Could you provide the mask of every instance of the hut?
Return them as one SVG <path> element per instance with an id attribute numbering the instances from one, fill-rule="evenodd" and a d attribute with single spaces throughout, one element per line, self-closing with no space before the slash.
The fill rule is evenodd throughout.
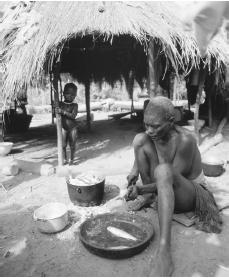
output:
<path id="1" fill-rule="evenodd" d="M 193 36 L 184 32 L 182 23 L 177 14 L 177 5 L 173 2 L 70 2 L 24 2 L 20 1 L 9 8 L 4 16 L 0 25 L 0 39 L 4 42 L 1 53 L 5 67 L 4 80 L 2 95 L 5 100 L 17 93 L 24 84 L 39 84 L 47 74 L 51 74 L 54 92 L 55 105 L 58 106 L 59 75 L 63 72 L 69 72 L 80 82 L 85 85 L 88 124 L 90 120 L 90 81 L 100 82 L 104 79 L 111 84 L 118 80 L 124 79 L 128 85 L 130 96 L 133 89 L 133 81 L 137 80 L 140 85 L 143 78 L 148 77 L 148 90 L 153 97 L 154 89 L 161 79 L 165 79 L 166 71 L 171 70 L 178 76 L 181 72 L 187 74 L 193 68 L 199 68 L 200 60 L 200 55 Z M 217 38 L 209 46 L 205 63 L 210 69 L 214 58 L 214 68 L 220 68 L 222 63 L 227 63 L 227 44 Z M 61 127 L 60 116 L 57 116 L 58 149 L 59 165 L 63 162 L 62 156 Z"/>

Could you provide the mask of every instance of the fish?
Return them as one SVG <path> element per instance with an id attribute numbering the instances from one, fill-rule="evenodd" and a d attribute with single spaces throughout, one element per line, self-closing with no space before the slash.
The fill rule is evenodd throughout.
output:
<path id="1" fill-rule="evenodd" d="M 118 228 L 112 226 L 108 226 L 107 229 L 109 232 L 116 236 L 127 239 L 128 240 L 137 241 L 137 238 L 126 232 Z"/>
<path id="2" fill-rule="evenodd" d="M 122 246 L 113 246 L 108 249 L 115 250 L 121 250 L 129 248 L 128 246 L 124 246 L 120 245 Z"/>

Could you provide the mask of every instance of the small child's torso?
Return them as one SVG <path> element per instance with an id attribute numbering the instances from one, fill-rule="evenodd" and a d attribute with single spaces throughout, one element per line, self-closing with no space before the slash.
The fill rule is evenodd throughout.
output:
<path id="1" fill-rule="evenodd" d="M 70 119 L 69 117 L 62 115 L 62 127 L 66 130 L 70 130 L 75 127 L 77 126 L 77 124 L 75 120 L 74 119 Z M 78 105 L 75 103 L 67 103 L 63 102 L 61 103 L 60 104 L 60 108 L 69 113 L 73 113 L 75 108 Z"/>

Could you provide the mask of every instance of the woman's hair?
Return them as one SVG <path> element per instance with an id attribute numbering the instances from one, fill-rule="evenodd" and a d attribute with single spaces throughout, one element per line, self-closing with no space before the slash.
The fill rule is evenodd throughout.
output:
<path id="1" fill-rule="evenodd" d="M 150 119 L 152 114 L 157 115 L 167 121 L 174 121 L 175 117 L 175 110 L 171 100 L 166 97 L 161 96 L 157 96 L 153 98 L 152 98 L 147 105 L 144 114 L 144 121 L 149 121 Z"/>
<path id="2" fill-rule="evenodd" d="M 71 88 L 72 89 L 76 91 L 77 91 L 77 86 L 73 83 L 67 83 L 66 85 L 65 83 L 64 90 L 63 94 L 66 93 L 67 90 Z"/>

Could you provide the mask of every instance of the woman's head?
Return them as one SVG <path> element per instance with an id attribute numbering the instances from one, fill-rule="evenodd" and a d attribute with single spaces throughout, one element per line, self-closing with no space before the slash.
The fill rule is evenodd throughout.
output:
<path id="1" fill-rule="evenodd" d="M 174 123 L 175 113 L 174 107 L 172 103 L 168 98 L 160 96 L 157 96 L 149 101 L 144 113 L 144 121 L 146 129 L 146 133 L 153 139 L 155 140 L 163 138 L 169 132 L 172 127 Z"/>

